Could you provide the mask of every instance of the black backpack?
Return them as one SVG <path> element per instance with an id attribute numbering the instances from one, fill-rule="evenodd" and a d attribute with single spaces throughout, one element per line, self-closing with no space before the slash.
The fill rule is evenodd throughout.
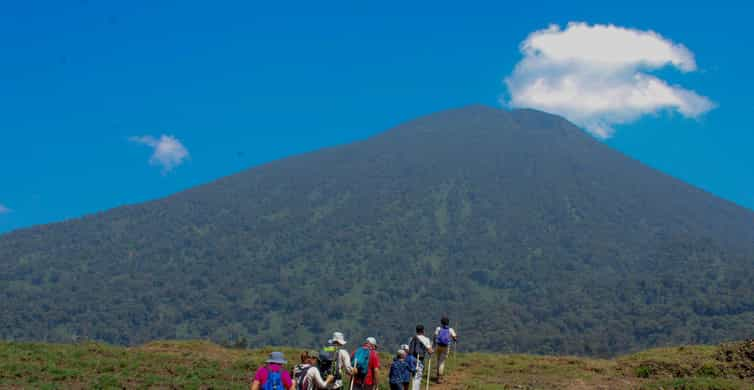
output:
<path id="1" fill-rule="evenodd" d="M 319 364 L 317 368 L 318 368 L 322 378 L 326 378 L 329 375 L 333 375 L 336 380 L 341 379 L 340 368 L 339 370 L 337 359 L 337 349 L 329 349 L 327 348 L 324 351 L 328 353 L 324 354 L 320 354 Z"/>
<path id="2" fill-rule="evenodd" d="M 296 390 L 303 390 L 307 388 L 308 387 L 304 385 L 304 379 L 309 370 L 316 367 L 309 365 L 304 369 L 301 369 L 296 375 L 295 379 L 296 383 Z"/>
<path id="3" fill-rule="evenodd" d="M 409 349 L 408 354 L 418 358 L 419 359 L 423 359 L 427 352 L 425 345 L 418 339 L 418 336 L 414 336 L 411 340 L 409 344 Z"/>

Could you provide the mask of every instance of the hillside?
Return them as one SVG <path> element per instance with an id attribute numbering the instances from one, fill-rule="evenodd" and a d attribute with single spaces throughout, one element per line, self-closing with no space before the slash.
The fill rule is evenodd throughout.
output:
<path id="1" fill-rule="evenodd" d="M 115 209 L 76 220 L 16 231 L 0 237 L 0 339 L 66 341 L 82 338 L 133 346 L 155 339 L 209 338 L 218 342 L 246 338 L 251 345 L 316 345 L 319 335 L 338 329 L 355 338 L 373 335 L 392 345 L 404 340 L 417 322 L 435 324 L 440 313 L 448 313 L 459 325 L 463 346 L 475 350 L 611 356 L 652 346 L 713 343 L 750 337 L 754 320 L 754 213 L 647 167 L 598 142 L 562 118 L 531 110 L 505 111 L 482 106 L 472 106 L 421 117 L 366 140 L 272 162 L 160 200 Z"/>
<path id="2" fill-rule="evenodd" d="M 679 389 L 754 389 L 754 341 L 713 346 L 689 346 L 651 350 L 610 360 L 547 356 L 458 353 L 449 362 L 444 384 L 431 384 L 433 390 L 494 389 Z M 163 341 L 132 348 L 115 347 L 94 343 L 71 345 L 12 343 L 0 343 L 0 388 L 36 387 L 41 388 L 140 388 L 146 387 L 211 388 L 248 388 L 249 378 L 270 352 L 271 348 L 252 350 L 226 349 L 211 343 L 196 341 L 172 342 Z M 298 350 L 290 348 L 274 348 L 285 352 L 291 367 Z M 391 358 L 383 352 L 381 359 L 386 368 Z M 380 381 L 386 390 L 386 369 Z"/>

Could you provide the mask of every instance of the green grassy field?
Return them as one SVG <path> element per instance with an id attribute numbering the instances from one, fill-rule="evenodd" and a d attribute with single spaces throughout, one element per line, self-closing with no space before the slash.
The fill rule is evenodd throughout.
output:
<path id="1" fill-rule="evenodd" d="M 749 341 L 718 346 L 691 346 L 650 350 L 610 360 L 567 357 L 465 353 L 453 357 L 449 363 L 446 381 L 442 385 L 432 384 L 431 389 L 669 389 L 754 389 L 754 342 Z M 0 342 L 0 388 L 38 388 L 47 389 L 70 388 L 248 388 L 250 375 L 273 348 L 250 350 L 228 349 L 203 341 L 161 341 L 134 348 L 115 347 L 97 343 L 68 345 L 33 343 Z M 300 350 L 289 348 L 274 348 L 283 351 L 292 364 Z M 383 353 L 382 358 L 385 376 L 391 357 Z"/>

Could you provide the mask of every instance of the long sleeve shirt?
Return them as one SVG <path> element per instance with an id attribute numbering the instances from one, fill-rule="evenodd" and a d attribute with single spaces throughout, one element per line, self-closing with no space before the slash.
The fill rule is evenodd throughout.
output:
<path id="1" fill-rule="evenodd" d="M 310 365 L 304 365 L 301 370 L 306 372 L 301 380 L 303 384 L 303 389 L 308 390 L 314 390 L 329 389 L 328 383 L 323 379 L 317 367 Z"/>
<path id="2" fill-rule="evenodd" d="M 351 361 L 351 357 L 347 350 L 343 349 L 339 349 L 337 352 L 337 365 L 346 375 L 350 376 L 353 367 Z M 339 379 L 334 382 L 332 389 L 340 389 L 343 385 L 343 379 Z"/>

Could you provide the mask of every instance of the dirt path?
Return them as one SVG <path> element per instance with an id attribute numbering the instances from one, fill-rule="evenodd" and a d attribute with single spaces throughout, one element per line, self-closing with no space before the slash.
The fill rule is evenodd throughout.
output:
<path id="1" fill-rule="evenodd" d="M 451 356 L 446 363 L 443 381 L 439 384 L 435 382 L 436 378 L 436 367 L 437 361 L 433 359 L 431 370 L 432 368 L 430 389 L 435 390 L 462 390 L 469 389 L 469 385 L 470 379 L 468 370 L 463 370 L 461 366 L 466 364 L 459 364 L 455 356 Z M 423 381 L 422 390 L 426 390 L 426 381 Z"/>

